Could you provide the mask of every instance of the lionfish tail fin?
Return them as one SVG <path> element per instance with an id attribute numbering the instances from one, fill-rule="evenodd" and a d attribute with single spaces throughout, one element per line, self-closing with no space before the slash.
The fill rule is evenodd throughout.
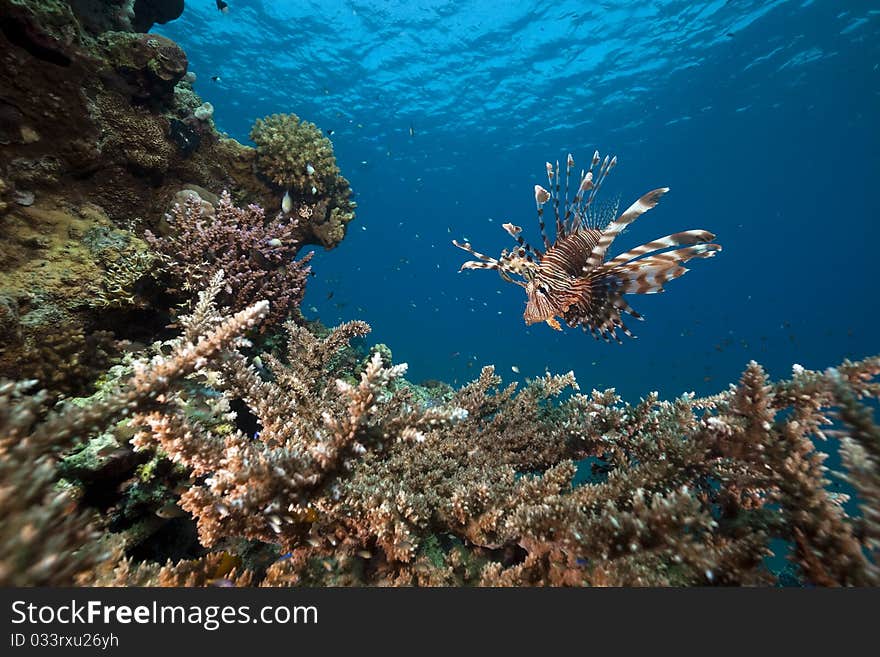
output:
<path id="1" fill-rule="evenodd" d="M 592 250 L 583 268 L 584 272 L 589 272 L 601 264 L 609 247 L 614 240 L 623 230 L 627 226 L 633 222 L 640 216 L 657 205 L 661 196 L 670 190 L 667 186 L 653 190 L 644 195 L 631 205 L 619 218 L 608 225 L 603 232 L 598 242 Z"/>
<path id="2" fill-rule="evenodd" d="M 647 256 L 637 260 L 623 263 L 601 273 L 602 277 L 609 277 L 614 280 L 616 291 L 622 294 L 649 294 L 662 292 L 666 283 L 685 274 L 689 270 L 682 265 L 692 259 L 713 257 L 721 248 L 720 244 L 701 244 Z"/>

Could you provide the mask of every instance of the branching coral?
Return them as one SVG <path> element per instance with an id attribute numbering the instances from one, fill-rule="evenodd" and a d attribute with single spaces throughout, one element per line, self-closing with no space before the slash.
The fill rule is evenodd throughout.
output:
<path id="1" fill-rule="evenodd" d="M 3 383 L 0 387 L 0 507 L 2 514 L 0 525 L 0 585 L 66 585 L 89 580 L 110 557 L 110 543 L 104 544 L 90 512 L 79 508 L 72 494 L 58 486 L 57 453 L 97 432 L 116 419 L 162 405 L 171 387 L 176 381 L 202 367 L 223 349 L 234 346 L 241 335 L 254 327 L 268 313 L 268 303 L 263 301 L 228 318 L 213 322 L 211 329 L 195 342 L 182 339 L 171 354 L 136 364 L 133 376 L 115 393 L 88 407 L 67 405 L 46 414 L 43 407 L 46 395 L 25 396 L 26 384 Z"/>
<path id="2" fill-rule="evenodd" d="M 303 121 L 295 114 L 274 114 L 255 121 L 250 136 L 257 148 L 257 166 L 261 173 L 281 188 L 294 188 L 301 196 L 312 195 L 312 186 L 323 195 L 333 190 L 340 175 L 330 140 L 323 136 L 320 129 L 311 122 Z"/>
<path id="3" fill-rule="evenodd" d="M 134 440 L 141 449 L 156 443 L 175 460 L 190 466 L 195 476 L 207 476 L 203 484 L 192 487 L 181 497 L 181 505 L 198 519 L 200 534 L 205 545 L 212 545 L 225 536 L 242 536 L 295 546 L 295 536 L 309 526 L 317 512 L 309 499 L 333 483 L 337 473 L 349 469 L 357 455 L 365 451 L 360 430 L 377 412 L 375 405 L 380 389 L 405 371 L 405 366 L 384 368 L 378 356 L 367 366 L 356 386 L 331 377 L 333 355 L 347 340 L 368 330 L 366 325 L 360 322 L 342 325 L 322 341 L 310 339 L 305 330 L 290 323 L 290 366 L 266 354 L 264 360 L 276 378 L 266 382 L 242 357 L 227 360 L 221 375 L 233 398 L 242 397 L 261 423 L 257 437 L 238 431 L 222 437 L 189 421 L 183 412 L 169 413 L 170 409 L 136 417 L 135 424 L 143 429 Z M 296 348 L 306 342 L 312 349 L 301 353 Z"/>
<path id="4" fill-rule="evenodd" d="M 138 417 L 140 447 L 156 444 L 190 469 L 201 481 L 182 496 L 183 506 L 197 519 L 202 540 L 212 546 L 225 537 L 241 536 L 274 544 L 288 555 L 268 570 L 267 584 L 415 584 L 610 585 L 765 584 L 774 580 L 765 563 L 772 538 L 788 540 L 802 580 L 823 585 L 877 583 L 877 527 L 874 500 L 879 490 L 875 424 L 857 398 L 880 394 L 880 358 L 847 364 L 823 374 L 798 370 L 792 380 L 771 385 L 758 365 L 751 363 L 738 386 L 711 399 L 661 402 L 652 394 L 637 405 L 622 404 L 613 391 L 573 394 L 559 402 L 552 401 L 575 383 L 573 375 L 539 378 L 517 393 L 514 386 L 503 387 L 491 367 L 441 405 L 423 405 L 399 379 L 400 368 L 386 367 L 374 356 L 356 385 L 338 379 L 331 356 L 365 326 L 343 325 L 323 341 L 292 325 L 286 363 L 268 354 L 262 355 L 263 373 L 239 356 L 221 362 L 212 378 L 230 400 L 243 400 L 260 424 L 258 435 L 219 436 L 171 408 Z M 830 492 L 814 441 L 838 407 L 850 480 L 863 497 L 864 514 L 851 517 L 843 508 L 843 497 Z M 574 486 L 576 462 L 596 466 L 592 481 Z"/>
<path id="5" fill-rule="evenodd" d="M 361 321 L 344 324 L 321 338 L 289 322 L 286 354 L 267 353 L 251 360 L 232 348 L 238 336 L 268 312 L 262 303 L 225 320 L 213 301 L 225 284 L 218 273 L 189 314 L 180 318 L 184 334 L 169 345 L 171 353 L 135 367 L 130 383 L 98 404 L 40 415 L 41 397 L 25 398 L 21 384 L 0 388 L 0 490 L 4 515 L 0 544 L 0 582 L 25 583 L 343 585 L 750 585 L 775 583 L 775 572 L 766 564 L 773 544 L 789 544 L 786 555 L 801 582 L 819 585 L 878 585 L 880 431 L 866 399 L 880 399 L 880 357 L 815 372 L 796 367 L 790 380 L 772 383 L 757 363 L 750 363 L 738 384 L 712 398 L 661 401 L 652 393 L 635 405 L 622 403 L 613 390 L 580 393 L 572 373 L 504 387 L 490 366 L 471 384 L 430 403 L 402 378 L 406 367 L 385 362 L 379 350 L 363 365 L 353 367 L 347 344 L 369 330 Z M 202 544 L 220 553 L 162 566 L 120 560 L 111 534 L 98 541 L 97 526 L 71 496 L 56 487 L 55 453 L 125 413 L 131 415 L 137 449 L 156 449 L 188 470 L 191 479 L 178 504 L 194 517 Z M 817 440 L 839 445 L 842 472 L 832 475 L 847 482 L 854 499 L 832 489 Z M 274 561 L 266 570 L 242 559 L 242 539 L 265 546 Z M 245 430 L 248 412 L 253 417 L 257 431 Z"/>
<path id="6" fill-rule="evenodd" d="M 195 291 L 203 288 L 219 270 L 225 271 L 225 282 L 220 300 L 234 310 L 240 310 L 261 299 L 272 299 L 272 309 L 263 328 L 284 320 L 302 299 L 309 268 L 310 253 L 298 261 L 294 259 L 300 247 L 297 237 L 298 219 L 285 220 L 281 215 L 272 220 L 267 220 L 263 209 L 256 205 L 240 208 L 234 205 L 228 192 L 224 192 L 211 217 L 199 198 L 189 198 L 183 205 L 175 204 L 169 219 L 174 234 L 161 238 L 148 231 L 144 237 L 152 248 L 164 256 L 175 286 L 184 291 Z"/>

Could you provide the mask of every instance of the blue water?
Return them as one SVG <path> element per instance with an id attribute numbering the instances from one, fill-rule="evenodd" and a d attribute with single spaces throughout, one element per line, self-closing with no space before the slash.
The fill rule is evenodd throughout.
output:
<path id="1" fill-rule="evenodd" d="M 218 13 L 213 2 L 189 0 L 181 19 L 153 29 L 181 43 L 198 78 L 195 90 L 214 105 L 217 127 L 245 144 L 253 119 L 275 112 L 293 112 L 333 132 L 334 151 L 359 203 L 357 217 L 339 248 L 317 253 L 303 311 L 330 324 L 360 318 L 373 325 L 372 341 L 391 345 L 396 361 L 410 363 L 410 378 L 465 382 L 491 362 L 509 379 L 574 370 L 583 388 L 614 386 L 629 400 L 654 389 L 667 396 L 691 390 L 701 394 L 723 389 L 754 358 L 776 377 L 789 375 L 792 362 L 817 369 L 880 351 L 877 246 L 880 241 L 880 129 L 880 8 L 867 1 L 686 1 L 526 2 L 410 0 L 395 2 L 229 0 L 229 14 Z M 450 239 L 468 237 L 478 250 L 494 255 L 513 243 L 500 226 L 508 220 L 525 228 L 531 242 L 539 242 L 532 186 L 545 183 L 544 162 L 571 154 L 584 165 L 596 148 L 620 159 L 602 191 L 605 200 L 620 195 L 624 207 L 650 189 L 668 185 L 673 191 L 614 243 L 613 254 L 671 232 L 702 227 L 716 233 L 725 250 L 714 259 L 691 261 L 689 274 L 668 284 L 665 294 L 628 297 L 647 321 L 630 323 L 639 339 L 607 345 L 577 330 L 523 324 L 524 292 L 488 271 L 457 272 L 468 255 L 452 246 Z"/>

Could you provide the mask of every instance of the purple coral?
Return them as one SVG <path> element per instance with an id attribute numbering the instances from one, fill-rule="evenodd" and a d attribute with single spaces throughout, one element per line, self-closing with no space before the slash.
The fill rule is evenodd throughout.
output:
<path id="1" fill-rule="evenodd" d="M 269 300 L 271 309 L 260 331 L 287 318 L 290 310 L 301 303 L 313 253 L 309 253 L 299 260 L 294 260 L 301 246 L 295 238 L 298 223 L 296 219 L 285 220 L 281 213 L 273 220 L 267 220 L 263 208 L 253 204 L 243 208 L 234 206 L 228 191 L 224 191 L 212 215 L 210 206 L 193 195 L 182 205 L 176 203 L 168 219 L 173 231 L 169 236 L 159 237 L 147 231 L 145 238 L 152 248 L 166 257 L 169 272 L 174 281 L 170 292 L 193 291 L 204 288 L 219 269 L 225 272 L 225 285 L 220 301 L 236 312 L 260 300 Z"/>

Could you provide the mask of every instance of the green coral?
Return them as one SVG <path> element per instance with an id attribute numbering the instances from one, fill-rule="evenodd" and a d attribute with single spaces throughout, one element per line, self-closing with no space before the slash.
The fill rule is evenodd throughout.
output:
<path id="1" fill-rule="evenodd" d="M 293 204 L 291 212 L 311 234 L 306 241 L 319 243 L 330 250 L 344 238 L 347 224 L 354 218 L 355 203 L 351 199 L 351 189 L 348 181 L 341 175 L 334 156 L 332 144 L 313 123 L 302 121 L 296 114 L 274 114 L 256 121 L 249 135 L 256 145 L 255 171 L 266 181 L 290 193 Z"/>
<path id="2" fill-rule="evenodd" d="M 257 167 L 261 174 L 282 188 L 290 188 L 304 196 L 321 194 L 326 195 L 335 189 L 340 172 L 333 152 L 332 144 L 315 124 L 301 120 L 296 114 L 275 114 L 256 120 L 250 134 L 257 148 Z"/>

